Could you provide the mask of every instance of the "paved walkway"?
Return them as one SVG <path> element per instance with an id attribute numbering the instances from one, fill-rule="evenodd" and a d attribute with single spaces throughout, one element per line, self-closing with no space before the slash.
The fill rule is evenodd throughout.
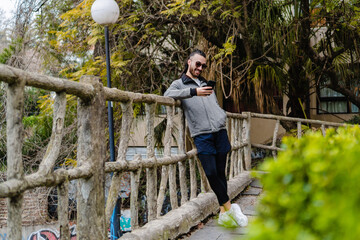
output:
<path id="1" fill-rule="evenodd" d="M 248 228 L 239 228 L 229 229 L 221 227 L 217 224 L 217 216 L 212 216 L 207 220 L 203 223 L 199 224 L 197 228 L 185 236 L 180 237 L 179 239 L 190 240 L 227 240 L 242 239 L 242 235 L 243 236 L 247 234 Z M 256 213 L 254 209 L 258 199 L 258 197 L 262 191 L 262 186 L 258 180 L 254 180 L 247 189 L 238 196 L 234 201 L 240 205 L 243 212 L 249 219 L 250 224 Z"/>

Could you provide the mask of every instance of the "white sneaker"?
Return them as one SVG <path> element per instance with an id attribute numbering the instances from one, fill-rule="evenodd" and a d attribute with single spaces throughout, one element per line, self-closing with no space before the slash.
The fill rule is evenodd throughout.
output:
<path id="1" fill-rule="evenodd" d="M 228 210 L 227 212 L 221 213 L 219 214 L 218 223 L 220 225 L 227 228 L 233 228 L 238 227 L 238 225 L 236 221 L 231 217 L 230 217 L 228 213 L 230 212 Z"/>
<path id="2" fill-rule="evenodd" d="M 229 211 L 228 210 L 230 218 L 231 217 L 237 222 L 238 226 L 243 227 L 247 226 L 248 222 L 248 218 L 243 214 L 239 205 L 237 204 L 231 204 L 231 207 Z"/>

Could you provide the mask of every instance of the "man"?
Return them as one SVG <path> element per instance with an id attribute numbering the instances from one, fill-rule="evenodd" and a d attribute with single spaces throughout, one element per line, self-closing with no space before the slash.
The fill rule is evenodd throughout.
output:
<path id="1" fill-rule="evenodd" d="M 218 104 L 215 94 L 211 87 L 207 85 L 207 80 L 200 76 L 202 72 L 206 67 L 206 56 L 203 51 L 196 49 L 190 54 L 180 79 L 174 81 L 164 94 L 175 99 L 180 99 L 191 135 L 197 148 L 199 158 L 212 189 L 216 195 L 220 206 L 220 213 L 218 223 L 221 225 L 231 227 L 235 224 L 239 226 L 246 226 L 248 222 L 247 218 L 241 211 L 240 207 L 236 204 L 231 204 L 227 192 L 227 182 L 225 172 L 226 160 L 227 154 L 231 148 L 226 129 L 226 113 Z"/>

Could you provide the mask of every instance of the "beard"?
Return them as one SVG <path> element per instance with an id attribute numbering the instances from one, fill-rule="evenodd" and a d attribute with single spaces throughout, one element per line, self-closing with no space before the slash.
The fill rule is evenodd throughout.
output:
<path id="1" fill-rule="evenodd" d="M 198 78 L 201 74 L 202 71 L 198 69 L 194 68 L 191 66 L 189 66 L 189 71 L 193 77 L 194 77 Z"/>

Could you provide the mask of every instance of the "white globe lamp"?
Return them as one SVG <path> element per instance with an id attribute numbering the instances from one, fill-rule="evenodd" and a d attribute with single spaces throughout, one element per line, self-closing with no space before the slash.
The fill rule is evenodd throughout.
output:
<path id="1" fill-rule="evenodd" d="M 101 25 L 105 25 L 114 24 L 117 20 L 119 16 L 119 8 L 117 3 L 113 0 L 96 0 L 93 4 L 91 8 L 91 15 L 95 22 Z"/>

